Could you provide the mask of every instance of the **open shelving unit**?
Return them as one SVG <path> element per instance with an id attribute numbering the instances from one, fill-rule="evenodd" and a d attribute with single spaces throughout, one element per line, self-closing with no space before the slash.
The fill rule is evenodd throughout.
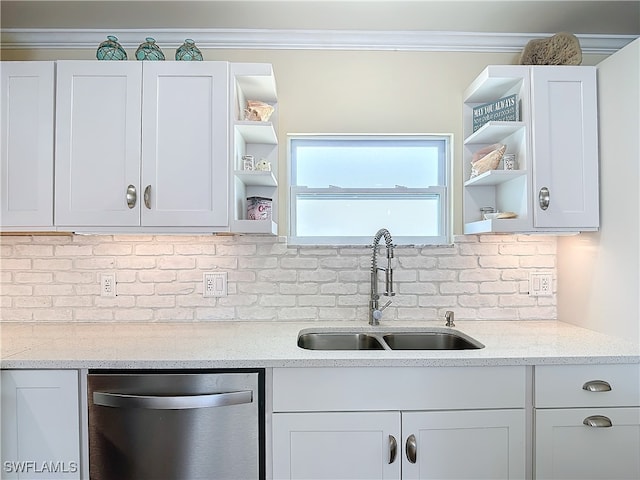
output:
<path id="1" fill-rule="evenodd" d="M 231 113 L 230 129 L 232 152 L 231 158 L 232 162 L 230 216 L 231 230 L 235 233 L 245 233 L 278 235 L 278 138 L 277 131 L 278 115 L 276 81 L 271 64 L 253 63 L 231 63 L 231 85 L 234 104 Z M 253 196 L 272 198 L 272 218 L 268 220 L 247 220 L 247 197 Z M 244 121 L 244 109 L 248 100 L 259 100 L 274 107 L 274 111 L 268 121 Z M 256 161 L 264 159 L 271 164 L 271 171 L 247 171 L 242 169 L 242 159 L 243 155 L 253 155 Z"/>
<path id="2" fill-rule="evenodd" d="M 520 67 L 506 66 L 489 66 L 479 75 L 464 94 L 463 115 L 463 129 L 464 135 L 463 150 L 464 174 L 463 193 L 463 208 L 464 234 L 512 232 L 526 230 L 529 224 L 530 206 L 530 182 L 528 172 L 530 165 L 530 155 L 528 145 L 528 125 L 526 121 L 528 111 L 529 85 L 526 78 L 527 72 Z M 489 121 L 477 130 L 473 132 L 473 108 L 512 94 L 518 95 L 520 118 L 516 121 Z M 516 170 L 491 170 L 471 179 L 471 160 L 474 153 L 483 148 L 498 143 L 506 145 L 506 152 L 515 154 L 517 163 Z M 497 212 L 515 212 L 518 217 L 511 219 L 500 219 L 484 220 L 480 209 L 484 207 L 493 207 Z"/>

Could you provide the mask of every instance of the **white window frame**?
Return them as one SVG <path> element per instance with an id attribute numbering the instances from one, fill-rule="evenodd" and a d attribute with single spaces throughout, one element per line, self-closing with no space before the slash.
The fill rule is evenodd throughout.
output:
<path id="1" fill-rule="evenodd" d="M 399 245 L 451 245 L 452 233 L 452 179 L 453 135 L 447 134 L 289 134 L 287 140 L 287 157 L 289 221 L 288 230 L 288 243 L 292 245 L 331 245 L 340 246 L 351 245 L 358 246 L 371 244 L 372 239 L 376 232 L 371 232 L 371 236 L 307 236 L 301 237 L 292 234 L 296 231 L 296 198 L 298 194 L 330 196 L 349 195 L 384 194 L 405 196 L 434 194 L 440 197 L 440 215 L 439 236 L 393 236 L 394 244 Z M 322 188 L 314 188 L 292 184 L 295 176 L 292 154 L 292 142 L 296 140 L 315 139 L 319 138 L 329 140 L 342 140 L 346 139 L 355 140 L 399 140 L 404 139 L 445 141 L 445 154 L 443 169 L 440 173 L 444 184 L 422 188 L 410 188 L 399 186 L 392 188 L 344 188 L 333 186 Z M 387 227 L 380 224 L 380 228 Z"/>

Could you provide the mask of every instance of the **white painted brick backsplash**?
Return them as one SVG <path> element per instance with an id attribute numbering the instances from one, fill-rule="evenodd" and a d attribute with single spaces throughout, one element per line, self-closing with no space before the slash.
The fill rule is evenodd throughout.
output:
<path id="1" fill-rule="evenodd" d="M 168 236 L 127 235 L 67 236 L 53 235 L 13 236 L 0 236 L 0 317 L 3 321 L 76 322 L 135 322 L 264 320 L 271 321 L 355 320 L 366 322 L 370 281 L 371 251 L 365 247 L 289 246 L 285 239 L 265 236 Z M 385 320 L 432 320 L 443 317 L 444 310 L 454 310 L 458 319 L 477 319 L 516 320 L 556 318 L 556 295 L 545 297 L 528 297 L 528 272 L 544 270 L 552 273 L 556 284 L 556 238 L 543 236 L 480 235 L 456 237 L 454 246 L 396 247 L 393 263 L 396 295 L 384 315 Z M 208 271 L 227 272 L 229 296 L 217 298 L 203 298 L 202 274 Z M 101 273 L 114 273 L 116 278 L 116 297 L 100 297 L 99 279 Z M 387 262 L 381 249 L 381 263 Z M 384 281 L 380 273 L 380 291 Z"/>

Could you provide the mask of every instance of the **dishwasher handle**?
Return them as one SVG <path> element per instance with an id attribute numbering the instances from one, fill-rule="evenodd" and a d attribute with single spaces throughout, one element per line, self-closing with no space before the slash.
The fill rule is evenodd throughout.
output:
<path id="1" fill-rule="evenodd" d="M 233 392 L 195 395 L 173 396 L 141 395 L 137 395 L 103 392 L 93 392 L 93 404 L 100 406 L 122 408 L 134 408 L 164 410 L 187 409 L 193 409 L 213 407 L 219 407 L 242 404 L 252 403 L 253 399 L 253 392 L 250 390 Z"/>

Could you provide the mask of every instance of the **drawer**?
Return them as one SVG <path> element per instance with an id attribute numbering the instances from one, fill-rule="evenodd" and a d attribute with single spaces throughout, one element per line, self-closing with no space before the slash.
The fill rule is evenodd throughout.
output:
<path id="1" fill-rule="evenodd" d="M 273 412 L 321 411 L 407 410 L 509 408 L 524 408 L 526 395 L 526 366 L 500 366 L 495 367 L 378 367 L 312 368 L 274 368 L 273 373 Z"/>
<path id="2" fill-rule="evenodd" d="M 612 408 L 548 409 L 536 410 L 535 419 L 535 479 L 579 479 L 583 480 L 596 479 L 640 479 L 640 407 Z"/>
<path id="3" fill-rule="evenodd" d="M 640 364 L 619 364 L 617 365 L 577 365 L 555 366 L 536 366 L 534 376 L 534 404 L 536 408 L 575 407 L 640 406 Z"/>

